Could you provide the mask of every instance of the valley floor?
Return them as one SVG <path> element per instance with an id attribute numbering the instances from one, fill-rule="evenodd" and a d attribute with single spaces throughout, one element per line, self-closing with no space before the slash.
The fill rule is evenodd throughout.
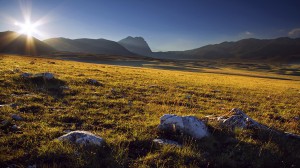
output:
<path id="1" fill-rule="evenodd" d="M 279 131 L 300 134 L 300 78 L 297 74 L 299 69 L 289 66 L 285 72 L 283 68 L 276 70 L 276 66 L 268 70 L 254 69 L 237 66 L 232 66 L 219 68 L 205 67 L 196 71 L 184 71 L 179 68 L 169 68 L 153 69 L 153 65 L 141 67 L 130 67 L 76 62 L 41 58 L 6 55 L 0 55 L 0 122 L 7 121 L 20 127 L 18 131 L 13 131 L 5 128 L 3 122 L 0 131 L 0 167 L 37 165 L 39 167 L 163 167 L 281 167 L 295 167 L 300 166 L 300 144 L 298 139 L 291 139 L 268 133 L 262 133 L 251 130 L 236 130 L 232 132 L 225 131 L 218 127 L 217 123 L 208 121 L 212 136 L 199 141 L 188 139 L 181 140 L 184 146 L 180 148 L 154 145 L 152 140 L 158 137 L 157 128 L 162 114 L 192 115 L 202 119 L 209 115 L 220 115 L 228 113 L 232 108 L 240 108 L 248 115 L 257 121 Z M 82 130 L 89 131 L 104 138 L 107 143 L 106 149 L 88 149 L 59 142 L 54 139 L 64 134 L 66 130 Z M 34 73 L 51 72 L 68 88 L 57 91 L 46 90 L 23 80 L 20 76 L 23 72 Z M 85 82 L 89 79 L 95 79 L 104 85 L 95 86 Z M 11 114 L 19 114 L 24 120 L 16 121 L 11 119 Z M 170 67 L 174 64 L 167 63 Z"/>

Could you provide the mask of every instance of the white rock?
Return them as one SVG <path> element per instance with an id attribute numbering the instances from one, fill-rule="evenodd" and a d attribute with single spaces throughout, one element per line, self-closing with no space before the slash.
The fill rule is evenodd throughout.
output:
<path id="1" fill-rule="evenodd" d="M 63 141 L 70 141 L 68 142 L 84 145 L 93 145 L 102 146 L 104 143 L 104 139 L 89 132 L 85 131 L 72 131 L 58 138 L 58 140 Z"/>
<path id="2" fill-rule="evenodd" d="M 13 117 L 11 118 L 17 121 L 23 120 L 23 118 L 18 115 L 14 114 L 10 117 Z"/>
<path id="3" fill-rule="evenodd" d="M 257 122 L 248 116 L 242 111 L 239 109 L 237 109 L 235 108 L 230 111 L 231 115 L 228 117 L 218 117 L 218 121 L 221 122 L 221 125 L 228 128 L 229 129 L 239 128 L 244 129 L 250 128 L 261 129 L 269 129 L 269 128 Z"/>
<path id="4" fill-rule="evenodd" d="M 166 139 L 154 139 L 153 142 L 160 145 L 170 145 L 178 147 L 182 147 L 182 145 L 175 141 Z"/>
<path id="5" fill-rule="evenodd" d="M 183 116 L 183 117 L 175 115 L 167 114 L 166 114 L 162 116 L 160 120 L 160 124 L 158 127 L 159 131 L 167 133 L 179 133 L 184 135 L 188 135 L 194 138 L 199 139 L 200 139 L 209 135 L 209 133 L 205 123 L 193 116 Z"/>

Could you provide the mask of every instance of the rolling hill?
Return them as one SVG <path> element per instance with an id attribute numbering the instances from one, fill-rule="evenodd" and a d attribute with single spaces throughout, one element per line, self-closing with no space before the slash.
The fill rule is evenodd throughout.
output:
<path id="1" fill-rule="evenodd" d="M 41 55 L 50 54 L 56 50 L 45 43 L 33 37 L 29 39 L 26 35 L 22 35 L 12 31 L 7 31 L 5 32 L 0 32 L 0 53 L 16 54 L 27 55 Z"/>
<path id="2" fill-rule="evenodd" d="M 198 48 L 190 50 L 182 51 L 157 52 L 150 55 L 157 58 L 176 59 L 200 59 L 237 60 L 250 60 L 257 61 L 261 60 L 279 62 L 300 62 L 300 38 L 293 39 L 286 37 L 281 38 L 273 39 L 244 39 L 239 41 L 233 42 L 223 42 L 219 44 L 208 45 Z"/>
<path id="3" fill-rule="evenodd" d="M 129 36 L 119 41 L 118 43 L 124 47 L 128 50 L 134 53 L 139 54 L 144 56 L 148 56 L 151 55 L 152 52 L 149 46 L 146 41 L 145 41 L 143 37 L 133 37 Z"/>
<path id="4" fill-rule="evenodd" d="M 59 51 L 78 52 L 85 53 L 98 54 L 119 55 L 129 56 L 132 55 L 136 55 L 125 48 L 116 42 L 104 39 L 89 39 L 87 38 L 77 39 L 57 38 L 51 38 L 43 41 Z"/>

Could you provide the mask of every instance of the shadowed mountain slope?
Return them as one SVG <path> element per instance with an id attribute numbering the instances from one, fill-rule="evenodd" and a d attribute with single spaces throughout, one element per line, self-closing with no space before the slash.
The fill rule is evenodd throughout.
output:
<path id="1" fill-rule="evenodd" d="M 104 39 L 89 39 L 85 38 L 79 39 L 73 39 L 75 40 L 64 38 L 51 38 L 43 41 L 59 51 L 78 52 L 88 53 L 97 54 L 119 55 L 127 55 L 125 56 L 131 55 L 135 55 L 122 46 L 116 42 Z"/>
<path id="2" fill-rule="evenodd" d="M 0 32 L 0 53 L 16 54 L 27 55 L 41 55 L 50 54 L 56 50 L 45 43 L 33 37 L 28 37 L 25 35 L 19 34 L 15 32 L 11 31 L 7 31 L 5 32 Z"/>

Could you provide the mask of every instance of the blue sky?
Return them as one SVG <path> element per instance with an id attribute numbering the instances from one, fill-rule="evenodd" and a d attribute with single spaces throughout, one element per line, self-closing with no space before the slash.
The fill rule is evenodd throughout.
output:
<path id="1" fill-rule="evenodd" d="M 53 0 L 49 1 L 43 0 L 22 1 L 18 0 L 0 0 L 0 31 L 10 30 L 17 31 L 21 29 L 14 24 L 15 21 L 24 22 L 22 11 L 26 10 L 31 12 L 31 21 L 43 20 L 43 24 L 36 28 L 43 34 L 35 36 L 41 40 L 52 37 L 81 38 L 103 38 L 117 41 L 128 36 L 143 36 L 153 51 L 181 50 L 185 50 L 199 47 L 208 44 L 219 43 L 225 41 L 233 41 L 245 38 L 273 38 L 285 36 L 296 37 L 300 37 L 300 0 L 253 0 L 249 1 L 235 0 L 136 0 Z"/>

